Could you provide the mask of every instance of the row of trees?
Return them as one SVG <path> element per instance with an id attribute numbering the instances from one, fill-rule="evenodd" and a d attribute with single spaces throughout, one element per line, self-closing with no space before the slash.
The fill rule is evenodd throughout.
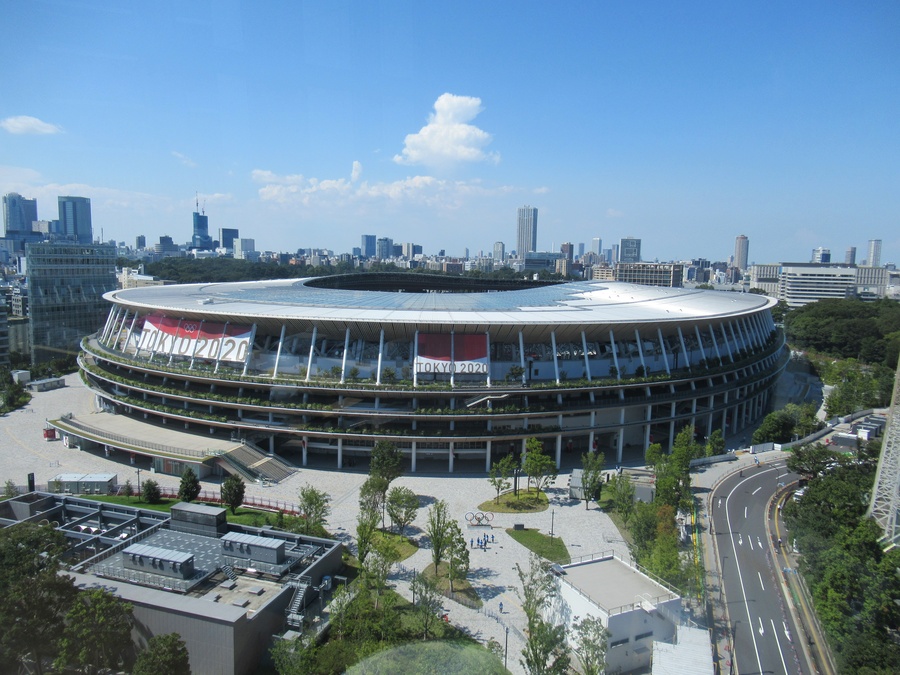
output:
<path id="1" fill-rule="evenodd" d="M 798 404 L 788 403 L 783 409 L 774 411 L 768 414 L 753 433 L 752 440 L 753 444 L 772 443 L 786 443 L 796 439 L 804 438 L 820 429 L 824 425 L 817 418 L 817 407 L 815 403 Z"/>
<path id="2" fill-rule="evenodd" d="M 795 451 L 788 461 L 788 468 L 810 478 L 805 494 L 799 502 L 789 501 L 782 510 L 793 541 L 801 553 L 800 566 L 812 594 L 817 613 L 838 661 L 841 672 L 894 672 L 900 660 L 900 647 L 894 638 L 900 626 L 900 608 L 896 601 L 900 594 L 900 549 L 883 550 L 879 540 L 883 533 L 875 522 L 865 515 L 874 482 L 880 443 L 871 441 L 852 461 L 822 445 L 812 445 Z"/>
<path id="3" fill-rule="evenodd" d="M 104 669 L 127 670 L 138 675 L 157 675 L 162 672 L 188 675 L 190 671 L 187 650 L 182 640 L 175 634 L 156 636 L 150 640 L 146 649 L 136 653 L 132 641 L 133 607 L 103 589 L 77 590 L 73 577 L 59 573 L 63 553 L 66 549 L 65 537 L 52 527 L 21 523 L 0 531 L 0 590 L 4 601 L 0 606 L 0 661 L 14 671 L 12 664 L 19 664 L 27 671 L 41 674 L 49 667 L 60 670 L 76 669 L 82 672 L 97 672 Z"/>

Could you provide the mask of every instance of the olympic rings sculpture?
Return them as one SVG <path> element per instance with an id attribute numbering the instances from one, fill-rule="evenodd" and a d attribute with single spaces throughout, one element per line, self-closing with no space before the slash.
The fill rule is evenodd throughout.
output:
<path id="1" fill-rule="evenodd" d="M 490 512 L 468 512 L 465 516 L 466 521 L 471 524 L 480 525 L 489 523 L 494 519 L 494 514 Z"/>

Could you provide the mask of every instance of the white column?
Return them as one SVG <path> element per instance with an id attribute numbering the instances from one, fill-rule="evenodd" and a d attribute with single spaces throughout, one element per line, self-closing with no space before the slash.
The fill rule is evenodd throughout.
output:
<path id="1" fill-rule="evenodd" d="M 223 327 L 222 335 L 220 337 L 215 359 L 216 364 L 214 368 L 214 373 L 218 371 L 219 366 L 221 362 L 220 358 L 222 350 L 225 337 L 227 333 L 228 326 L 230 322 L 226 322 Z M 151 359 L 152 361 L 152 354 Z"/>
<path id="2" fill-rule="evenodd" d="M 417 368 L 418 354 L 418 337 L 420 331 L 416 330 L 414 339 L 413 352 L 413 385 L 415 389 L 417 386 L 417 378 L 418 372 Z"/>
<path id="3" fill-rule="evenodd" d="M 520 365 L 523 371 L 522 376 L 522 381 L 523 387 L 527 382 L 527 378 L 528 374 L 526 370 L 525 358 L 524 349 L 524 342 L 523 335 L 521 331 L 519 331 L 518 336 L 519 340 L 520 354 Z"/>
<path id="4" fill-rule="evenodd" d="M 451 336 L 450 345 L 450 385 L 452 389 L 455 384 L 455 332 L 451 329 L 450 338 Z M 452 467 L 451 470 L 452 473 Z"/>
<path id="5" fill-rule="evenodd" d="M 189 371 L 193 368 L 195 361 L 197 348 L 200 342 L 200 336 L 202 335 L 203 327 L 205 320 L 201 320 L 198 330 L 198 336 L 191 354 L 191 359 L 189 365 Z"/>
<path id="6" fill-rule="evenodd" d="M 644 376 L 647 376 L 649 374 L 644 357 L 643 353 L 642 344 L 642 340 L 638 329 L 635 329 L 635 337 L 639 352 L 639 358 L 644 372 Z"/>
<path id="7" fill-rule="evenodd" d="M 589 356 L 585 332 L 581 331 L 582 344 L 583 350 L 583 358 L 584 360 L 586 377 L 589 382 L 592 380 Z"/>
<path id="8" fill-rule="evenodd" d="M 555 330 L 551 332 L 551 345 L 553 353 L 553 359 L 555 374 L 555 379 L 557 386 L 560 382 L 560 375 L 558 361 L 557 348 L 555 334 Z"/>
<path id="9" fill-rule="evenodd" d="M 703 349 L 702 339 L 701 335 L 699 331 L 699 327 L 695 324 L 695 335 L 697 339 L 699 349 L 701 354 L 701 357 L 705 362 L 707 359 L 704 347 Z"/>
<path id="10" fill-rule="evenodd" d="M 272 380 L 277 377 L 279 364 L 286 331 L 286 324 L 283 323 L 276 353 L 276 358 L 273 370 Z"/>
<path id="11" fill-rule="evenodd" d="M 343 384 L 345 383 L 346 373 L 346 366 L 349 352 L 350 338 L 350 329 L 351 328 L 347 327 L 345 333 L 345 338 L 344 351 L 342 357 L 341 378 L 340 383 Z"/>
<path id="12" fill-rule="evenodd" d="M 338 438 L 337 449 L 338 450 L 337 455 L 337 468 L 339 469 L 343 468 L 343 438 Z"/>
<path id="13" fill-rule="evenodd" d="M 492 441 L 487 439 L 486 446 L 485 467 L 485 471 L 489 472 L 491 467 Z"/>
<path id="14" fill-rule="evenodd" d="M 308 356 L 307 369 L 306 371 L 305 382 L 309 382 L 312 368 L 312 364 L 315 350 L 315 344 L 317 336 L 317 325 L 314 325 L 311 340 Z"/>
<path id="15" fill-rule="evenodd" d="M 255 322 L 252 326 L 247 353 L 242 374 L 246 375 L 252 355 L 253 347 L 257 331 L 257 325 Z"/>
<path id="16" fill-rule="evenodd" d="M 721 353 L 718 346 L 715 333 L 713 328 L 711 324 L 708 324 L 708 328 L 709 328 L 714 349 L 716 356 L 720 363 L 722 360 Z"/>
<path id="17" fill-rule="evenodd" d="M 308 457 L 308 437 L 304 436 L 302 439 L 302 465 L 307 467 Z"/>
<path id="18" fill-rule="evenodd" d="M 660 328 L 657 329 L 661 351 L 663 358 L 666 372 L 669 376 L 671 373 L 666 346 Z"/>
<path id="19" fill-rule="evenodd" d="M 619 380 L 621 379 L 621 374 L 618 361 L 617 354 L 616 346 L 614 338 L 613 330 L 611 328 L 609 332 L 614 366 L 616 369 L 616 379 Z"/>
<path id="20" fill-rule="evenodd" d="M 412 440 L 411 455 L 411 472 L 415 473 L 417 469 L 417 442 Z"/>
<path id="21" fill-rule="evenodd" d="M 562 437 L 561 434 L 556 436 L 556 460 L 555 458 L 557 471 L 561 468 Z"/>
<path id="22" fill-rule="evenodd" d="M 384 342 L 384 329 L 382 328 L 380 332 L 379 347 L 377 363 L 376 385 L 381 385 L 381 374 L 383 354 Z"/>
<path id="23" fill-rule="evenodd" d="M 449 445 L 448 459 L 449 467 L 449 472 L 452 473 L 454 472 L 454 442 L 450 440 Z"/>
<path id="24" fill-rule="evenodd" d="M 677 328 L 680 343 L 683 356 L 684 356 L 686 366 L 690 371 L 691 369 L 690 357 L 685 343 L 683 335 L 680 324 Z"/>
<path id="25" fill-rule="evenodd" d="M 487 374 L 486 385 L 489 389 L 491 386 L 491 372 L 492 368 L 491 351 L 490 335 L 489 330 L 485 332 L 487 363 Z"/>

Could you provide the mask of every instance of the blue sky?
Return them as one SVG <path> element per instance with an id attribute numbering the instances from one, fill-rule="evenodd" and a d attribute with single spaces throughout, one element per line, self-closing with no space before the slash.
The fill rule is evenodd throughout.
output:
<path id="1" fill-rule="evenodd" d="M 56 218 L 56 195 L 73 194 L 92 198 L 95 235 L 133 243 L 137 234 L 188 241 L 196 192 L 205 205 L 212 235 L 221 227 L 237 227 L 263 251 L 318 247 L 348 252 L 367 233 L 423 244 L 425 253 L 491 250 L 496 240 L 515 248 L 516 207 L 528 204 L 539 208 L 538 247 L 545 250 L 602 236 L 605 248 L 627 235 L 643 239 L 643 259 L 728 258 L 738 233 L 749 236 L 751 262 L 805 261 L 816 246 L 828 247 L 839 261 L 849 245 L 864 259 L 867 239 L 883 239 L 882 262 L 900 260 L 900 2 L 542 2 L 62 2 L 33 0 L 6 4 L 0 58 L 5 93 L 0 102 L 0 190 L 38 199 L 39 218 Z"/>

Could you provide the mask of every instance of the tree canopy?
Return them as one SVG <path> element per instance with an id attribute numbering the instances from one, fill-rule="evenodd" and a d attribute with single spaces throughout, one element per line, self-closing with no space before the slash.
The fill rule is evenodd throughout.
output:
<path id="1" fill-rule="evenodd" d="M 178 492 L 178 499 L 185 502 L 192 502 L 200 495 L 201 487 L 198 477 L 191 467 L 186 467 L 182 473 L 181 480 Z"/>
<path id="2" fill-rule="evenodd" d="M 246 486 L 242 478 L 239 475 L 233 474 L 227 477 L 222 483 L 220 491 L 222 501 L 228 506 L 234 515 L 236 510 L 243 502 L 245 495 Z"/>

